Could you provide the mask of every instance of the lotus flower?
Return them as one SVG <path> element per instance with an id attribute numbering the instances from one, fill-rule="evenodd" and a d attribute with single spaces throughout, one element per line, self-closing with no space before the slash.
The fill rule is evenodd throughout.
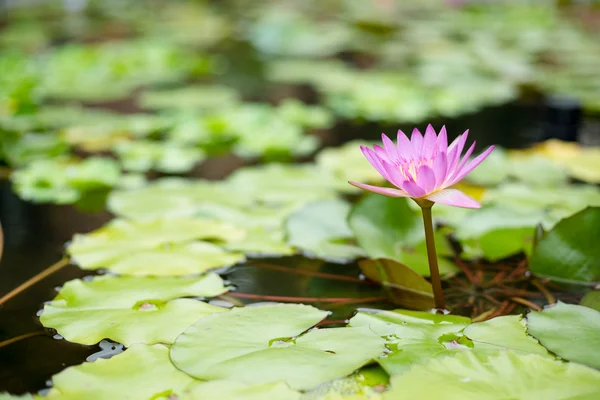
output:
<path id="1" fill-rule="evenodd" d="M 379 187 L 350 181 L 350 184 L 365 190 L 393 197 L 410 197 L 417 201 L 428 200 L 432 202 L 467 208 L 481 208 L 478 202 L 457 189 L 448 188 L 460 181 L 481 163 L 492 151 L 495 146 L 491 146 L 478 156 L 469 161 L 475 146 L 475 141 L 461 159 L 461 155 L 468 136 L 468 129 L 448 146 L 446 128 L 442 127 L 438 136 L 431 125 L 428 126 L 423 136 L 417 128 L 413 130 L 410 141 L 402 131 L 398 131 L 397 145 L 382 133 L 383 147 L 376 145 L 371 148 L 361 146 L 361 150 L 370 163 L 382 176 L 396 188 Z"/>

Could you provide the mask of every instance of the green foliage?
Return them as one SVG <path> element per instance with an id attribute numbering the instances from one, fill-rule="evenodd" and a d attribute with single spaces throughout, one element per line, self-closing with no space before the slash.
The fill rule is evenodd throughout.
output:
<path id="1" fill-rule="evenodd" d="M 356 237 L 358 243 L 365 251 L 370 258 L 388 258 L 410 267 L 420 274 L 429 276 L 429 267 L 424 239 L 423 223 L 421 217 L 410 208 L 405 198 L 393 198 L 370 194 L 359 201 L 353 208 L 349 216 L 349 224 Z M 455 265 L 442 257 L 453 254 L 443 234 L 437 233 L 436 238 L 436 247 L 439 258 L 440 273 L 449 273 L 456 270 Z"/>
<path id="2" fill-rule="evenodd" d="M 346 221 L 350 208 L 349 204 L 340 200 L 324 200 L 319 202 L 311 203 L 290 216 L 286 222 L 287 240 L 288 244 L 299 248 L 308 256 L 340 262 L 346 262 L 364 254 L 361 248 L 347 242 L 354 236 Z"/>
<path id="3" fill-rule="evenodd" d="M 560 357 L 572 361 L 600 369 L 600 361 L 598 357 L 598 349 L 600 349 L 600 312 L 587 307 L 559 303 L 540 312 L 531 311 L 528 315 L 528 332 L 539 340 L 541 344 Z"/>
<path id="4" fill-rule="evenodd" d="M 383 341 L 367 328 L 344 328 L 318 329 L 303 333 L 328 315 L 310 306 L 276 304 L 236 309 L 229 312 L 203 318 L 180 335 L 171 349 L 171 359 L 177 367 L 196 378 L 205 380 L 232 379 L 247 383 L 266 383 L 284 380 L 294 389 L 308 389 L 333 379 L 347 375 L 382 353 L 384 349 Z"/>
<path id="5" fill-rule="evenodd" d="M 124 352 L 109 359 L 101 359 L 65 369 L 52 377 L 53 387 L 45 398 L 52 400 L 72 399 L 109 400 L 120 398 L 125 394 L 132 400 L 145 400 L 162 396 L 167 397 L 174 393 L 180 393 L 195 380 L 174 367 L 169 360 L 169 349 L 165 345 L 159 344 L 151 346 L 140 344 L 134 344 Z"/>
<path id="6" fill-rule="evenodd" d="M 111 276 L 99 277 L 89 281 L 75 280 L 67 282 L 53 301 L 45 305 L 40 320 L 44 326 L 56 329 L 66 339 L 73 342 L 90 345 L 106 338 L 122 343 L 127 346 L 136 343 L 152 344 L 159 343 L 172 343 L 181 332 L 200 317 L 225 310 L 196 300 L 182 297 L 210 297 L 224 293 L 227 289 L 218 275 L 210 274 L 200 278 L 181 278 L 115 277 Z"/>
<path id="7" fill-rule="evenodd" d="M 11 177 L 15 191 L 24 199 L 36 202 L 52 202 L 60 204 L 74 203 L 91 193 L 97 191 L 107 191 L 117 184 L 121 175 L 118 165 L 113 159 L 94 157 L 83 160 L 67 159 L 63 158 L 55 159 L 41 159 L 33 161 L 13 173 Z"/>
<path id="8" fill-rule="evenodd" d="M 214 246 L 197 240 L 229 241 L 244 238 L 244 230 L 223 222 L 206 219 L 184 219 L 158 220 L 146 222 L 134 222 L 116 219 L 99 229 L 87 234 L 76 235 L 66 250 L 76 264 L 85 269 L 107 268 L 116 273 L 131 273 L 137 275 L 174 275 L 194 273 L 200 273 L 210 268 L 234 263 L 243 259 L 242 255 L 225 253 Z"/>
<path id="9" fill-rule="evenodd" d="M 233 380 L 217 380 L 204 383 L 197 384 L 183 394 L 180 398 L 183 400 L 263 400 L 269 398 L 280 400 L 299 400 L 301 395 L 300 393 L 289 388 L 285 383 L 279 382 L 260 384 L 246 384 Z"/>
<path id="10" fill-rule="evenodd" d="M 600 372 L 574 363 L 565 363 L 533 354 L 521 355 L 508 351 L 502 351 L 497 353 L 485 354 L 473 352 L 465 352 L 452 357 L 431 360 L 423 365 L 416 366 L 403 374 L 392 377 L 392 389 L 384 395 L 384 400 L 398 400 L 424 398 L 441 398 L 451 400 L 541 399 L 565 400 L 576 399 L 591 400 L 600 395 Z"/>
<path id="11" fill-rule="evenodd" d="M 386 356 L 376 360 L 391 375 L 403 373 L 416 364 L 421 364 L 432 358 L 451 356 L 467 351 L 487 353 L 501 349 L 547 356 L 547 351 L 528 335 L 519 317 L 515 316 L 499 317 L 491 321 L 471 324 L 470 318 L 450 315 L 438 315 L 425 312 L 398 310 L 394 311 L 370 310 L 363 310 L 351 319 L 350 326 L 367 326 L 374 332 L 386 339 L 386 344 L 390 351 Z"/>
<path id="12" fill-rule="evenodd" d="M 546 234 L 538 244 L 531 257 L 530 268 L 535 274 L 559 281 L 566 281 L 578 283 L 592 283 L 600 281 L 600 250 L 596 243 L 600 233 L 600 207 L 590 207 L 558 223 L 551 231 Z"/>

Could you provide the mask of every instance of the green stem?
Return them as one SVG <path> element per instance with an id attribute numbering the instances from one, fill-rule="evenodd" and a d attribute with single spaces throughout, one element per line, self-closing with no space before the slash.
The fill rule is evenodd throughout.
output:
<path id="1" fill-rule="evenodd" d="M 444 310 L 446 308 L 444 298 L 438 264 L 434 236 L 433 225 L 431 209 L 434 203 L 422 201 L 417 203 L 421 206 L 423 217 L 425 231 L 427 252 L 430 271 L 430 275 L 434 296 L 435 307 L 440 310 Z"/>

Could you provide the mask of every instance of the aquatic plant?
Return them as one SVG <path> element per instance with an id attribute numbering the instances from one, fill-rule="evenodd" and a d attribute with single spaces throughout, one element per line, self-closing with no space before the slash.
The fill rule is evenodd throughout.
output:
<path id="1" fill-rule="evenodd" d="M 461 155 L 468 136 L 468 129 L 448 146 L 446 128 L 442 127 L 438 136 L 430 124 L 423 135 L 417 128 L 413 130 L 410 140 L 402 131 L 398 131 L 397 144 L 393 143 L 386 135 L 382 134 L 383 147 L 376 145 L 372 149 L 361 145 L 361 150 L 371 164 L 389 183 L 393 184 L 396 188 L 381 187 L 350 181 L 350 184 L 365 190 L 391 197 L 410 197 L 422 208 L 429 264 L 436 306 L 439 310 L 445 308 L 435 247 L 431 208 L 436 203 L 467 208 L 481 208 L 479 203 L 461 191 L 450 187 L 460 181 L 478 166 L 493 150 L 495 146 L 491 146 L 478 156 L 468 161 L 475 147 L 475 140 L 461 159 Z"/>

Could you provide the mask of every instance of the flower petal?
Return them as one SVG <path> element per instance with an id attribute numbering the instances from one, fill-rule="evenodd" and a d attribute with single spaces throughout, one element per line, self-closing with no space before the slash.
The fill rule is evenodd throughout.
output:
<path id="1" fill-rule="evenodd" d="M 447 132 L 445 127 L 444 125 L 441 129 L 439 134 L 437 138 L 436 145 L 437 154 L 444 153 L 446 153 L 448 148 L 447 136 Z"/>
<path id="2" fill-rule="evenodd" d="M 400 158 L 405 160 L 412 159 L 413 157 L 412 145 L 410 141 L 406 135 L 399 129 L 397 136 L 397 146 L 398 154 Z"/>
<path id="3" fill-rule="evenodd" d="M 367 159 L 372 166 L 386 179 L 388 179 L 387 173 L 383 167 L 381 158 L 375 151 L 369 148 L 364 146 L 359 146 L 363 154 Z"/>
<path id="4" fill-rule="evenodd" d="M 380 194 L 391 197 L 410 197 L 408 194 L 398 189 L 382 187 L 374 186 L 360 183 L 351 181 L 349 181 L 350 184 L 361 189 Z"/>
<path id="5" fill-rule="evenodd" d="M 414 128 L 411 137 L 411 143 L 413 151 L 414 159 L 418 158 L 421 154 L 422 145 L 423 141 L 423 137 L 419 130 L 416 128 Z"/>
<path id="6" fill-rule="evenodd" d="M 447 177 L 447 157 L 445 152 L 441 152 L 434 156 L 432 167 L 435 177 L 435 182 L 437 188 L 443 185 Z"/>
<path id="7" fill-rule="evenodd" d="M 461 180 L 465 177 L 482 162 L 486 158 L 487 158 L 494 148 L 494 146 L 492 145 L 482 153 L 469 162 L 468 164 L 464 166 L 452 180 L 451 185 Z"/>
<path id="8" fill-rule="evenodd" d="M 405 178 L 398 167 L 389 163 L 384 160 L 382 163 L 383 168 L 384 168 L 387 175 L 386 179 L 391 183 L 397 187 L 401 188 L 402 183 L 405 179 Z"/>
<path id="9" fill-rule="evenodd" d="M 478 202 L 457 189 L 446 189 L 424 197 L 429 200 L 437 203 L 466 208 L 480 208 L 481 206 Z"/>
<path id="10" fill-rule="evenodd" d="M 467 139 L 469 131 L 468 130 L 458 137 L 448 146 L 447 155 L 448 170 L 447 171 L 448 175 L 451 175 L 454 171 L 460 159 L 461 154 Z"/>
<path id="11" fill-rule="evenodd" d="M 392 163 L 393 163 L 397 162 L 398 158 L 398 153 L 396 145 L 384 134 L 382 132 L 382 143 L 383 141 L 385 152 L 386 150 L 388 160 Z"/>
<path id="12" fill-rule="evenodd" d="M 421 154 L 425 159 L 430 160 L 433 155 L 436 148 L 437 137 L 434 129 L 430 123 L 426 129 L 423 141 L 422 149 Z"/>
<path id="13" fill-rule="evenodd" d="M 420 187 L 420 185 L 413 181 L 412 181 L 407 180 L 402 183 L 402 188 L 409 196 L 410 197 L 415 198 L 419 198 L 424 196 L 427 194 L 424 189 Z"/>
<path id="14" fill-rule="evenodd" d="M 467 151 L 465 153 L 461 160 L 456 167 L 453 172 L 453 177 L 456 177 L 467 163 L 476 146 L 476 141 L 474 141 Z"/>
<path id="15" fill-rule="evenodd" d="M 427 193 L 431 193 L 435 188 L 436 181 L 436 177 L 434 172 L 432 168 L 426 165 L 421 165 L 417 171 L 417 177 L 416 182 L 418 183 L 419 187 L 423 189 Z"/>

